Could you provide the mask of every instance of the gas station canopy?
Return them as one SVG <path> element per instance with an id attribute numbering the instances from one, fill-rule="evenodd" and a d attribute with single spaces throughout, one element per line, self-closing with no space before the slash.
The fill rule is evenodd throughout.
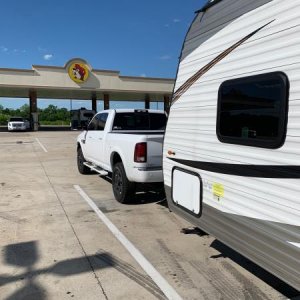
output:
<path id="1" fill-rule="evenodd" d="M 153 101 L 164 101 L 164 97 L 170 97 L 173 91 L 174 81 L 173 79 L 121 76 L 119 71 L 99 70 L 93 69 L 84 59 L 72 59 L 66 63 L 64 67 L 32 65 L 32 70 L 12 69 L 0 69 L 0 97 L 25 98 L 30 97 L 30 92 L 34 92 L 38 98 L 55 99 L 85 99 L 90 100 L 94 98 L 99 99 L 104 99 L 105 95 L 109 95 L 109 100 L 128 101 L 140 101 L 146 99 Z"/>

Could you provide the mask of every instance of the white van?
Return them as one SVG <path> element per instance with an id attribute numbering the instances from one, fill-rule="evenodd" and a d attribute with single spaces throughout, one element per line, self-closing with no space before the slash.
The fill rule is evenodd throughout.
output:
<path id="1" fill-rule="evenodd" d="M 187 34 L 183 45 L 171 107 L 165 135 L 163 155 L 164 182 L 169 208 L 173 211 L 209 233 L 300 291 L 300 0 L 289 1 L 273 0 L 252 1 L 248 0 L 216 0 L 209 2 L 198 12 Z"/>
<path id="2" fill-rule="evenodd" d="M 30 129 L 30 123 L 28 120 L 21 117 L 12 117 L 8 120 L 7 129 L 8 127 L 8 131 L 25 131 Z"/>

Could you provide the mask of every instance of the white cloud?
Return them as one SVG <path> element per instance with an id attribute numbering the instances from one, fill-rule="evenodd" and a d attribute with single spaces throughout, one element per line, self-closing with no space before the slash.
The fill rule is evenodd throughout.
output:
<path id="1" fill-rule="evenodd" d="M 172 24 L 176 23 L 180 23 L 182 21 L 180 19 L 176 18 L 175 18 L 171 21 L 169 22 L 171 23 L 168 23 L 164 24 L 164 27 L 169 28 L 173 25 Z"/>
<path id="2" fill-rule="evenodd" d="M 12 54 L 15 55 L 23 54 L 27 52 L 25 49 L 20 49 L 16 48 L 12 49 L 8 49 L 8 48 L 4 46 L 0 46 L 0 52 L 6 53 L 10 55 Z"/>
<path id="3" fill-rule="evenodd" d="M 146 77 L 146 74 L 144 73 L 139 76 L 141 77 Z"/>
<path id="4" fill-rule="evenodd" d="M 158 58 L 161 60 L 170 60 L 171 58 L 171 56 L 169 55 L 164 55 Z"/>
<path id="5" fill-rule="evenodd" d="M 47 52 L 47 49 L 45 48 L 41 48 L 43 47 L 38 46 L 38 51 L 41 52 Z"/>
<path id="6" fill-rule="evenodd" d="M 3 46 L 1 46 L 0 49 L 2 52 L 8 52 L 8 48 Z"/>
<path id="7" fill-rule="evenodd" d="M 44 60 L 50 61 L 48 60 L 50 60 L 54 57 L 53 56 L 52 54 L 46 54 L 43 56 Z"/>

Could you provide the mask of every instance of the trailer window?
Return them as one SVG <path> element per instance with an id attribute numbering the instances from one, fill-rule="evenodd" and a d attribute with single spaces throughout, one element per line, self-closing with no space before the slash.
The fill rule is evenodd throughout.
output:
<path id="1" fill-rule="evenodd" d="M 283 72 L 272 73 L 231 80 L 224 82 L 220 87 L 218 101 L 217 128 L 217 136 L 221 142 L 267 148 L 278 148 L 282 146 L 285 140 L 286 132 L 289 86 L 288 78 Z"/>

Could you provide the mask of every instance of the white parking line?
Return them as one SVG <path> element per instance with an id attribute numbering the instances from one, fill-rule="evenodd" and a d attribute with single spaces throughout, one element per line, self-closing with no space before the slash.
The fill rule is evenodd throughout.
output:
<path id="1" fill-rule="evenodd" d="M 177 300 L 182 300 L 181 296 L 177 293 L 174 289 L 161 275 L 143 255 L 119 230 L 104 214 L 89 197 L 78 185 L 74 185 L 74 187 L 81 196 L 89 205 L 95 212 L 102 221 L 119 241 L 127 250 L 131 255 L 140 265 L 143 269 L 152 279 L 157 285 L 165 295 L 168 299 Z"/>
<path id="2" fill-rule="evenodd" d="M 37 137 L 36 140 L 40 146 L 44 151 L 44 152 L 48 152 L 48 151 L 44 146 L 39 140 Z"/>

